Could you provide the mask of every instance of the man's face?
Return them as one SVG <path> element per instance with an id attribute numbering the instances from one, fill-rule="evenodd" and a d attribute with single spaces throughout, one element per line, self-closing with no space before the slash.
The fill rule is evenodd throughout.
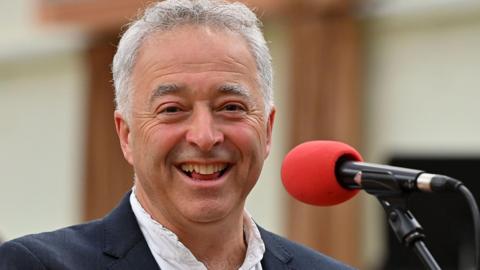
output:
<path id="1" fill-rule="evenodd" d="M 255 62 L 243 38 L 231 32 L 198 26 L 181 26 L 167 32 L 154 33 L 147 38 L 141 47 L 132 74 L 133 91 L 131 121 L 127 124 L 119 113 L 114 114 L 125 159 L 134 167 L 137 179 L 137 196 L 145 209 L 156 219 L 168 227 L 176 227 L 192 223 L 207 223 L 240 218 L 246 197 L 257 181 L 264 161 L 269 152 L 274 111 L 265 119 L 263 98 L 258 83 Z"/>

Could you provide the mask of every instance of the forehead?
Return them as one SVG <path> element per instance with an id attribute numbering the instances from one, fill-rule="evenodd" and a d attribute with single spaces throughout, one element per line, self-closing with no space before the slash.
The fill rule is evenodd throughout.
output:
<path id="1" fill-rule="evenodd" d="M 244 38 L 240 34 L 232 32 L 226 29 L 222 29 L 206 26 L 182 25 L 166 31 L 160 31 L 152 33 L 148 36 L 140 47 L 137 58 L 137 65 L 142 64 L 149 64 L 146 62 L 156 62 L 156 64 L 165 67 L 172 65 L 190 65 L 191 68 L 194 64 L 202 65 L 204 69 L 206 64 L 221 64 L 225 65 L 223 68 L 243 66 L 247 70 L 256 69 L 255 61 Z"/>
<path id="2" fill-rule="evenodd" d="M 133 69 L 132 78 L 137 93 L 139 86 L 152 90 L 162 84 L 188 84 L 189 80 L 200 88 L 200 83 L 211 83 L 215 80 L 219 83 L 249 84 L 245 88 L 259 88 L 255 61 L 245 40 L 241 35 L 225 29 L 214 28 L 207 26 L 200 26 L 184 25 L 165 31 L 154 32 L 147 37 L 139 49 L 136 62 Z"/>

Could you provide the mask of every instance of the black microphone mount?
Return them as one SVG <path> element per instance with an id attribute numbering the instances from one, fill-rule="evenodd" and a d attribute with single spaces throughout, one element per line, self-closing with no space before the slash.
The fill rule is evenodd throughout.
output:
<path id="1" fill-rule="evenodd" d="M 401 182 L 394 178 L 393 175 L 387 172 L 361 171 L 362 188 L 372 195 L 376 196 L 386 213 L 389 224 L 400 243 L 413 250 L 428 269 L 437 270 L 441 269 L 436 261 L 424 243 L 425 235 L 424 230 L 407 207 L 407 202 L 410 192 L 406 191 L 401 188 Z"/>

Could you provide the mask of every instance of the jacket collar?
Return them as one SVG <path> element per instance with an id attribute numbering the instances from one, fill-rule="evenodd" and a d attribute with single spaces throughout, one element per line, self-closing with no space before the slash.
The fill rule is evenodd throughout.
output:
<path id="1" fill-rule="evenodd" d="M 116 259 L 108 267 L 108 269 L 159 269 L 159 268 L 150 251 L 136 220 L 130 205 L 129 200 L 130 192 L 128 192 L 120 202 L 118 206 L 103 219 L 104 228 L 103 253 Z"/>
<path id="2" fill-rule="evenodd" d="M 277 236 L 267 231 L 261 227 L 257 225 L 259 229 L 262 238 L 265 244 L 266 248 L 262 262 L 263 269 L 289 269 L 287 265 L 292 259 L 292 255 L 288 251 L 287 249 L 282 246 L 280 242 L 277 238 Z"/>

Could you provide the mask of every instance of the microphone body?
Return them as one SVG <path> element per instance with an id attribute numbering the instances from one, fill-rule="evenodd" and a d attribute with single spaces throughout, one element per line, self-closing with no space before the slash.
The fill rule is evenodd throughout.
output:
<path id="1" fill-rule="evenodd" d="M 336 170 L 337 180 L 342 187 L 353 189 L 362 188 L 369 192 L 368 187 L 375 189 L 377 188 L 381 189 L 402 191 L 405 192 L 413 191 L 432 192 L 439 192 L 451 190 L 456 188 L 456 184 L 461 182 L 447 176 L 427 173 L 421 170 L 369 163 L 352 161 L 345 161 L 339 160 Z M 389 179 L 395 182 L 389 183 Z"/>

